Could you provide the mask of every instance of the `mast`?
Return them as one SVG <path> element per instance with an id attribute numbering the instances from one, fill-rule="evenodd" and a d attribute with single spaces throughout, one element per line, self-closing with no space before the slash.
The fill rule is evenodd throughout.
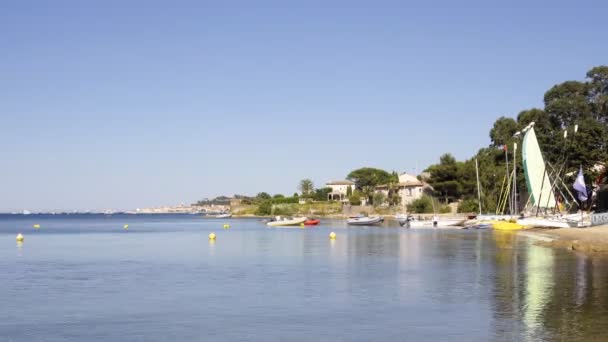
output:
<path id="1" fill-rule="evenodd" d="M 518 213 L 517 196 L 517 184 L 516 179 L 517 181 L 516 164 L 516 160 L 517 144 L 518 143 L 514 142 L 513 153 L 513 174 L 514 172 L 513 181 L 513 206 L 514 214 L 516 215 L 520 214 Z"/>
<path id="2" fill-rule="evenodd" d="M 476 173 L 477 185 L 478 199 L 479 215 L 481 215 L 482 214 L 481 201 L 480 181 L 479 178 L 478 162 L 477 158 L 475 159 Z"/>
<path id="3" fill-rule="evenodd" d="M 507 179 L 509 176 L 509 166 L 508 153 L 508 149 L 506 144 L 505 143 L 504 147 L 506 162 L 506 171 Z M 509 214 L 512 214 L 512 204 L 510 200 L 509 201 Z M 507 183 L 508 185 L 508 182 Z"/>

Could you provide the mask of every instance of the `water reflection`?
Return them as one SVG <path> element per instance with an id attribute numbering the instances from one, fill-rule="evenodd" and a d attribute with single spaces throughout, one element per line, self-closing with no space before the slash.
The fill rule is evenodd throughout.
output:
<path id="1" fill-rule="evenodd" d="M 525 302 L 524 307 L 523 320 L 527 330 L 529 338 L 534 338 L 542 334 L 543 328 L 543 317 L 545 313 L 545 308 L 549 303 L 554 283 L 554 264 L 553 249 L 535 246 L 528 243 L 526 262 Z"/>
<path id="2" fill-rule="evenodd" d="M 531 241 L 516 234 L 499 232 L 493 232 L 492 237 L 494 243 L 495 281 L 493 294 L 494 300 L 495 337 L 519 336 L 528 341 L 551 340 L 583 341 L 608 339 L 608 292 L 606 288 L 608 277 L 607 261 L 604 257 L 579 255 L 569 251 L 537 246 Z"/>
<path id="3" fill-rule="evenodd" d="M 18 241 L 16 242 L 17 252 L 17 256 L 21 257 L 23 254 L 23 243 L 22 241 Z"/>
<path id="4" fill-rule="evenodd" d="M 208 253 L 210 257 L 216 256 L 215 255 L 215 246 L 216 242 L 215 239 L 209 239 L 208 242 L 209 247 L 208 249 Z"/>

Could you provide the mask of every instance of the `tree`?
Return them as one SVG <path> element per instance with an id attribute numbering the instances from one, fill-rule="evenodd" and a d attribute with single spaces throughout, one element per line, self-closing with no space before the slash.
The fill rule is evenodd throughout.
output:
<path id="1" fill-rule="evenodd" d="M 358 169 L 352 171 L 348 174 L 347 179 L 355 182 L 356 189 L 360 191 L 368 200 L 373 203 L 373 195 L 377 186 L 383 184 L 388 184 L 391 180 L 392 176 L 387 171 L 375 168 L 366 167 Z"/>
<path id="2" fill-rule="evenodd" d="M 315 190 L 313 195 L 312 195 L 314 200 L 317 201 L 326 201 L 328 200 L 328 196 L 332 189 L 328 187 L 324 188 Z"/>
<path id="3" fill-rule="evenodd" d="M 386 196 L 383 192 L 375 192 L 373 196 L 373 203 L 374 207 L 377 207 L 382 205 L 385 201 L 387 197 Z"/>
<path id="4" fill-rule="evenodd" d="M 272 213 L 272 204 L 270 200 L 265 200 L 260 203 L 256 212 L 256 215 L 261 216 L 271 215 Z"/>
<path id="5" fill-rule="evenodd" d="M 264 200 L 271 199 L 271 197 L 268 193 L 264 192 L 261 192 L 256 195 L 256 199 L 260 200 Z"/>
<path id="6" fill-rule="evenodd" d="M 429 195 L 424 195 L 420 198 L 415 200 L 409 204 L 408 203 L 407 208 L 408 212 L 415 213 L 433 213 L 433 206 L 432 199 Z"/>
<path id="7" fill-rule="evenodd" d="M 587 72 L 587 77 L 590 81 L 589 97 L 592 105 L 592 109 L 595 119 L 605 124 L 608 124 L 608 66 L 599 66 L 593 68 Z"/>
<path id="8" fill-rule="evenodd" d="M 565 128 L 574 125 L 579 119 L 590 116 L 592 111 L 591 105 L 588 100 L 588 96 L 590 88 L 589 84 L 576 81 L 569 81 L 553 86 L 550 90 L 546 92 L 544 98 L 545 106 L 545 110 L 551 118 L 559 122 L 561 128 Z"/>
<path id="9" fill-rule="evenodd" d="M 435 195 L 443 197 L 446 203 L 452 200 L 460 198 L 462 187 L 460 181 L 460 172 L 461 163 L 457 162 L 451 154 L 447 153 L 440 157 L 440 164 L 429 166 L 426 171 L 430 173 L 430 177 L 429 182 L 434 189 Z"/>
<path id="10" fill-rule="evenodd" d="M 352 194 L 352 195 L 348 197 L 350 205 L 361 205 L 361 195 L 359 191 L 355 190 Z"/>
<path id="11" fill-rule="evenodd" d="M 512 140 L 513 136 L 518 130 L 518 123 L 512 118 L 501 117 L 495 121 L 493 127 L 490 131 L 490 137 L 492 142 L 494 146 L 502 146 L 508 144 Z"/>
<path id="12" fill-rule="evenodd" d="M 346 195 L 348 199 L 353 193 L 352 185 L 351 187 L 350 184 L 347 188 L 347 192 Z"/>
<path id="13" fill-rule="evenodd" d="M 389 205 L 392 206 L 397 206 L 401 204 L 402 199 L 398 192 L 397 191 L 393 191 L 395 192 L 390 193 L 387 199 Z"/>
<path id="14" fill-rule="evenodd" d="M 592 118 L 588 117 L 578 121 L 579 130 L 566 145 L 565 153 L 568 157 L 566 166 L 567 170 L 575 170 L 582 166 L 586 169 L 592 167 L 596 164 L 608 160 L 608 154 L 607 148 L 608 140 L 608 127 L 604 125 Z"/>
<path id="15" fill-rule="evenodd" d="M 302 180 L 301 180 L 298 187 L 304 197 L 306 197 L 306 195 L 310 195 L 314 190 L 314 185 L 312 180 L 310 179 L 304 179 Z"/>
<path id="16" fill-rule="evenodd" d="M 477 200 L 470 198 L 472 199 L 466 199 L 459 203 L 457 211 L 460 213 L 477 213 L 479 209 L 478 202 Z"/>
<path id="17" fill-rule="evenodd" d="M 387 197 L 387 199 L 389 206 L 395 206 L 400 204 L 401 202 L 401 197 L 398 192 L 398 188 L 399 178 L 398 173 L 394 171 L 391 173 L 391 177 L 387 185 L 388 192 Z"/>
<path id="18" fill-rule="evenodd" d="M 273 199 L 280 199 L 285 198 L 285 196 L 281 194 L 275 194 L 273 197 Z"/>

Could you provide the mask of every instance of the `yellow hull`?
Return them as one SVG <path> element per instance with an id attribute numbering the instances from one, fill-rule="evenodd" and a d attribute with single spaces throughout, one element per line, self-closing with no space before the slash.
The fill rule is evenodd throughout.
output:
<path id="1" fill-rule="evenodd" d="M 491 222 L 493 229 L 500 230 L 515 230 L 524 229 L 525 227 L 519 224 L 513 222 L 505 221 L 495 221 Z"/>

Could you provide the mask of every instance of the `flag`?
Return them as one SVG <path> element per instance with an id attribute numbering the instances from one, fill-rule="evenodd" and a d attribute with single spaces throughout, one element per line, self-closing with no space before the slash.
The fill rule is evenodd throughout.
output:
<path id="1" fill-rule="evenodd" d="M 579 170 L 579 172 L 573 185 L 573 188 L 577 191 L 578 195 L 578 199 L 582 202 L 587 200 L 588 198 L 587 194 L 587 190 L 584 179 L 583 171 L 581 166 Z"/>

